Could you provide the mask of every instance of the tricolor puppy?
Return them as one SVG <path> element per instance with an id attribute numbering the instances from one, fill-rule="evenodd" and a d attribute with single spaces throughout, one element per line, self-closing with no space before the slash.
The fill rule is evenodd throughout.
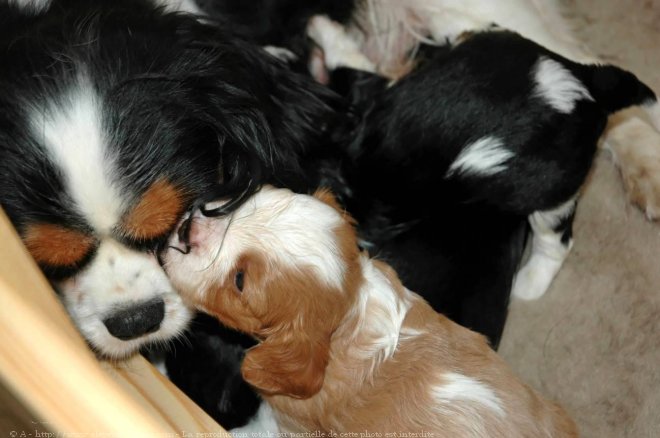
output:
<path id="1" fill-rule="evenodd" d="M 379 73 L 391 79 L 403 77 L 415 66 L 414 55 L 420 43 L 442 44 L 467 31 L 475 31 L 492 23 L 515 32 L 572 61 L 584 63 L 598 62 L 597 58 L 574 36 L 562 10 L 564 2 L 557 0 L 345 0 L 252 0 L 247 7 L 245 0 L 199 0 L 200 9 L 212 16 L 226 17 L 229 24 L 245 37 L 266 45 L 286 46 L 301 55 L 301 36 L 307 19 L 316 14 L 324 14 L 345 25 L 349 37 L 371 61 Z M 645 108 L 649 116 L 628 112 L 617 116 L 619 123 L 611 123 L 601 144 L 613 154 L 615 163 L 620 167 L 630 198 L 643 209 L 649 218 L 659 218 L 660 211 L 660 105 L 652 103 Z M 326 58 L 314 49 L 309 65 L 316 78 L 327 82 Z"/>
<path id="2" fill-rule="evenodd" d="M 548 401 L 520 382 L 482 337 L 436 313 L 422 298 L 404 287 L 391 267 L 359 251 L 351 218 L 340 210 L 328 192 L 318 192 L 313 196 L 294 194 L 287 190 L 264 187 L 229 217 L 209 218 L 197 213 L 192 217 L 187 249 L 175 233 L 163 255 L 167 272 L 184 299 L 201 310 L 217 317 L 222 323 L 252 335 L 261 342 L 246 354 L 242 367 L 243 377 L 263 394 L 281 431 L 362 431 L 379 432 L 402 431 L 432 432 L 436 436 L 543 437 L 565 437 L 578 436 L 573 422 L 559 406 Z"/>
<path id="3" fill-rule="evenodd" d="M 329 84 L 349 95 L 356 107 L 361 108 L 364 121 L 362 130 L 349 147 L 357 173 L 347 177 L 353 187 L 362 187 L 376 180 L 380 186 L 400 172 L 416 175 L 406 189 L 424 200 L 462 198 L 468 203 L 492 205 L 494 209 L 484 220 L 502 212 L 528 218 L 533 232 L 531 256 L 518 273 L 512 289 L 513 295 L 525 299 L 538 298 L 546 291 L 568 254 L 572 241 L 571 228 L 579 191 L 589 171 L 609 115 L 630 106 L 642 105 L 648 108 L 658 105 L 655 93 L 631 73 L 614 66 L 575 63 L 515 33 L 495 28 L 458 36 L 445 47 L 423 46 L 418 53 L 412 71 L 393 84 L 383 77 L 350 37 L 343 26 L 320 15 L 310 19 L 308 33 L 323 50 L 328 67 L 333 71 Z M 439 188 L 449 192 L 438 197 Z"/>
<path id="4" fill-rule="evenodd" d="M 316 144 L 322 117 L 332 111 L 318 99 L 326 90 L 295 75 L 263 51 L 189 15 L 171 12 L 149 0 L 94 2 L 78 0 L 0 2 L 0 65 L 9 67 L 0 69 L 0 205 L 17 229 L 31 255 L 57 289 L 71 317 L 90 345 L 102 356 L 122 359 L 143 347 L 173 339 L 186 328 L 192 316 L 156 262 L 155 248 L 166 240 L 192 201 L 219 182 L 241 181 L 252 163 L 260 161 L 274 170 L 272 175 L 289 187 L 315 185 L 314 176 L 308 183 L 301 166 L 308 143 Z M 306 161 L 305 168 L 316 169 L 314 164 Z"/>

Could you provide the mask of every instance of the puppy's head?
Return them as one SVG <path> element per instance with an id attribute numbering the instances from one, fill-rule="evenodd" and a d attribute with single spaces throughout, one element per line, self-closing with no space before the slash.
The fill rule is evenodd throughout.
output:
<path id="1" fill-rule="evenodd" d="M 242 367 L 243 375 L 248 382 L 266 394 L 283 394 L 298 398 L 309 398 L 321 389 L 328 360 L 330 342 L 333 332 L 346 314 L 354 299 L 359 275 L 358 252 L 353 225 L 338 208 L 329 194 L 320 191 L 314 197 L 295 194 L 287 190 L 265 187 L 231 215 L 220 218 L 203 217 L 200 213 L 193 215 L 188 240 L 189 252 L 185 255 L 177 234 L 173 236 L 163 256 L 165 268 L 173 283 L 187 301 L 199 309 L 215 316 L 225 324 L 252 335 L 262 341 L 259 345 L 248 352 Z"/>
<path id="2" fill-rule="evenodd" d="M 166 13 L 145 1 L 120 0 L 113 2 L 44 2 L 44 8 L 23 10 L 19 1 L 0 4 L 0 65 L 12 65 L 0 73 L 0 204 L 16 227 L 31 254 L 59 292 L 70 315 L 90 344 L 103 356 L 122 357 L 151 342 L 171 339 L 186 327 L 191 315 L 157 262 L 154 250 L 165 241 L 193 200 L 220 182 L 239 180 L 246 171 L 246 156 L 289 173 L 277 179 L 287 183 L 302 172 L 297 159 L 320 124 L 315 115 L 328 110 L 320 97 L 297 76 L 287 74 L 283 66 L 254 48 L 188 16 Z"/>

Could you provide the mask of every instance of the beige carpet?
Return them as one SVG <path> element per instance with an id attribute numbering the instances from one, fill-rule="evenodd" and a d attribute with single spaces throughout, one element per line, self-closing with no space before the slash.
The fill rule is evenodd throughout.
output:
<path id="1" fill-rule="evenodd" d="M 660 223 L 649 223 L 641 212 L 627 202 L 618 173 L 605 152 L 597 158 L 594 171 L 581 200 L 575 226 L 575 246 L 561 272 L 545 296 L 534 302 L 513 302 L 500 351 L 525 380 L 546 395 L 562 403 L 577 421 L 584 438 L 626 437 L 635 438 L 660 437 Z M 632 71 L 656 90 L 660 92 L 660 0 L 562 0 L 579 36 L 602 58 Z"/>

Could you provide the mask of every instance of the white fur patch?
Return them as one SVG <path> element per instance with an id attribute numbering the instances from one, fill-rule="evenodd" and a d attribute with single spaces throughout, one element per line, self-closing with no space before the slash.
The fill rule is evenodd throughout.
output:
<path id="1" fill-rule="evenodd" d="M 480 20 L 463 12 L 459 12 L 450 8 L 436 8 L 429 11 L 429 15 L 426 19 L 427 25 L 435 41 L 442 42 L 449 41 L 452 45 L 462 33 L 472 31 L 478 31 L 486 29 L 492 24 L 492 21 L 484 20 Z"/>
<path id="2" fill-rule="evenodd" d="M 660 131 L 660 102 L 654 100 L 650 100 L 652 101 L 647 102 L 642 105 L 642 108 L 646 111 L 650 118 L 652 123 L 656 130 Z"/>
<path id="3" fill-rule="evenodd" d="M 34 13 L 42 12 L 48 9 L 52 0 L 9 0 L 9 4 L 13 4 L 26 11 Z"/>
<path id="4" fill-rule="evenodd" d="M 125 205 L 117 181 L 117 174 L 113 157 L 107 147 L 107 139 L 102 127 L 102 104 L 94 88 L 88 80 L 81 78 L 75 86 L 66 94 L 40 108 L 33 108 L 31 115 L 31 125 L 36 137 L 42 142 L 50 159 L 61 171 L 67 191 L 73 199 L 76 208 L 96 230 L 102 233 L 109 233 L 120 218 Z"/>
<path id="5" fill-rule="evenodd" d="M 353 310 L 358 316 L 358 326 L 354 332 L 355 340 L 350 345 L 351 353 L 364 359 L 373 358 L 373 366 L 392 357 L 396 350 L 401 334 L 402 324 L 412 304 L 407 296 L 399 297 L 389 280 L 381 271 L 376 268 L 367 256 L 361 255 L 360 260 L 364 278 L 364 282 L 359 292 L 358 300 Z M 411 331 L 403 334 L 409 336 L 415 334 Z"/>
<path id="6" fill-rule="evenodd" d="M 348 67 L 353 69 L 371 72 L 376 72 L 375 65 L 363 54 L 358 45 L 346 32 L 343 26 L 339 23 L 335 22 L 324 16 L 317 15 L 311 18 L 307 29 L 308 36 L 312 39 L 323 49 L 325 60 L 325 65 L 330 71 L 340 67 Z"/>
<path id="7" fill-rule="evenodd" d="M 574 211 L 576 200 L 573 198 L 553 210 L 534 213 L 528 218 L 533 231 L 531 255 L 528 260 L 516 275 L 512 288 L 512 296 L 527 300 L 537 299 L 545 293 L 562 266 L 572 246 L 572 238 L 566 244 L 562 243 L 562 231 L 554 231 L 561 220 L 567 217 Z"/>
<path id="8" fill-rule="evenodd" d="M 603 147 L 611 153 L 614 161 L 620 168 L 628 195 L 645 213 L 650 220 L 660 219 L 660 132 L 638 117 L 628 117 L 625 121 L 616 124 L 609 132 L 606 139 L 603 143 Z"/>
<path id="9" fill-rule="evenodd" d="M 73 321 L 90 344 L 105 355 L 114 358 L 122 358 L 134 352 L 147 343 L 169 340 L 179 335 L 186 327 L 192 316 L 192 311 L 183 303 L 181 298 L 173 288 L 154 256 L 130 249 L 111 239 L 106 239 L 101 242 L 94 259 L 82 272 L 58 285 L 63 297 L 63 301 Z M 160 297 L 165 302 L 165 315 L 158 330 L 149 334 L 130 340 L 121 340 L 111 335 L 103 322 L 105 318 L 110 317 L 115 311 L 152 300 Z"/>
<path id="10" fill-rule="evenodd" d="M 593 99 L 586 87 L 568 70 L 559 63 L 551 59 L 544 57 L 540 57 L 533 70 L 534 80 L 536 84 L 533 93 L 544 100 L 552 107 L 561 113 L 568 114 L 574 110 L 576 102 L 582 100 L 593 100 Z"/>
<path id="11" fill-rule="evenodd" d="M 156 4 L 157 3 L 165 7 L 166 10 L 174 12 L 180 12 L 189 13 L 195 15 L 202 15 L 203 13 L 197 4 L 194 0 L 156 0 Z"/>
<path id="12" fill-rule="evenodd" d="M 552 51 L 575 61 L 593 64 L 596 60 L 577 41 L 560 12 L 556 1 L 546 0 L 399 0 L 393 1 L 367 0 L 358 3 L 356 12 L 357 22 L 348 29 L 350 33 L 361 45 L 362 50 L 378 66 L 380 71 L 391 77 L 398 77 L 401 73 L 401 61 L 414 52 L 414 44 L 419 41 L 427 42 L 429 32 L 437 42 L 444 44 L 446 40 L 463 32 L 482 28 L 484 23 L 495 23 L 503 28 L 515 31 Z"/>
<path id="13" fill-rule="evenodd" d="M 185 306 L 158 264 L 154 255 L 130 249 L 110 238 L 102 238 L 94 258 L 83 270 L 72 278 L 58 284 L 65 305 L 74 322 L 90 344 L 106 356 L 120 358 L 132 353 L 147 343 L 174 338 L 184 330 L 192 316 L 191 310 Z M 125 210 L 126 202 L 118 182 L 119 175 L 103 129 L 103 105 L 93 85 L 82 75 L 75 84 L 65 93 L 39 107 L 32 106 L 30 116 L 31 128 L 52 163 L 62 174 L 67 194 L 72 198 L 72 205 L 101 236 L 110 234 Z M 131 340 L 121 340 L 111 335 L 102 321 L 116 312 L 158 298 L 164 299 L 166 314 L 157 331 Z"/>
<path id="14" fill-rule="evenodd" d="M 507 169 L 505 163 L 514 156 L 513 152 L 506 149 L 500 140 L 494 137 L 488 136 L 479 139 L 465 147 L 450 166 L 446 176 L 451 176 L 457 173 L 462 174 L 480 176 L 487 176 L 496 174 Z"/>
<path id="15" fill-rule="evenodd" d="M 244 426 L 232 429 L 228 432 L 235 438 L 245 438 L 266 437 L 279 433 L 279 427 L 273 410 L 267 402 L 263 401 L 262 402 L 255 416 Z"/>
<path id="16" fill-rule="evenodd" d="M 477 403 L 488 408 L 501 417 L 505 417 L 506 415 L 500 399 L 489 386 L 475 379 L 458 373 L 449 372 L 442 375 L 445 382 L 441 385 L 431 388 L 432 397 L 440 403 L 445 404 L 459 401 L 472 402 Z"/>
<path id="17" fill-rule="evenodd" d="M 273 266 L 296 269 L 304 267 L 312 268 L 320 281 L 331 287 L 342 290 L 345 266 L 333 231 L 344 221 L 334 208 L 308 196 L 297 196 L 287 190 L 264 187 L 247 201 L 230 216 L 217 218 L 194 216 L 194 231 L 200 242 L 189 254 L 183 255 L 175 251 L 168 251 L 165 257 L 168 274 L 177 287 L 183 290 L 204 292 L 206 285 L 222 277 L 232 269 L 238 257 L 251 250 L 267 255 Z"/>

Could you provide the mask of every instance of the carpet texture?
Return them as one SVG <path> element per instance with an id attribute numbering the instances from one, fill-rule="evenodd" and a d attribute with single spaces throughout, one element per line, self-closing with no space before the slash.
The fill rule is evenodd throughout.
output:
<path id="1" fill-rule="evenodd" d="M 633 438 L 660 437 L 660 223 L 652 223 L 626 199 L 619 173 L 606 152 L 601 152 L 579 204 L 574 230 L 575 242 L 573 250 L 549 291 L 541 299 L 531 302 L 513 301 L 500 352 L 523 379 L 547 396 L 560 402 L 578 423 L 582 436 L 587 438 L 628 437 Z M 572 24 L 578 38 L 603 60 L 631 70 L 660 93 L 660 0 L 561 0 L 565 14 Z"/>

